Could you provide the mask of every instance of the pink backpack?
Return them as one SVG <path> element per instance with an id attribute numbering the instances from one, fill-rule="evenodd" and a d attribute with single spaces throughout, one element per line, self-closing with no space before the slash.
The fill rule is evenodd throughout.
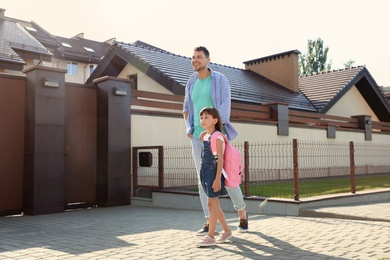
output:
<path id="1" fill-rule="evenodd" d="M 225 135 L 218 131 L 216 131 L 211 135 L 210 144 L 212 153 L 215 155 L 217 154 L 216 143 L 217 138 L 219 135 L 223 136 L 225 143 L 224 159 L 224 163 L 223 168 L 228 176 L 228 178 L 225 178 L 225 186 L 230 187 L 237 187 L 241 184 L 242 180 L 242 159 L 240 151 L 229 143 Z"/>

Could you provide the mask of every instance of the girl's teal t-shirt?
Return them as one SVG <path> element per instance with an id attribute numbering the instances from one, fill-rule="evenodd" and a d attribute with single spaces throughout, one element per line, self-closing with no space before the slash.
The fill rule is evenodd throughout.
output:
<path id="1" fill-rule="evenodd" d="M 192 100 L 194 105 L 194 128 L 193 137 L 198 138 L 199 140 L 200 133 L 204 131 L 204 130 L 200 123 L 200 116 L 199 114 L 201 110 L 205 107 L 213 107 L 213 103 L 211 97 L 211 75 L 204 79 L 201 79 L 197 78 L 194 85 L 191 95 Z"/>

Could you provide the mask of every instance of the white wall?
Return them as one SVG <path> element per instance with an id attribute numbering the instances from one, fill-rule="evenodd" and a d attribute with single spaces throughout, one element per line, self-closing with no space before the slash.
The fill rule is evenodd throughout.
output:
<path id="1" fill-rule="evenodd" d="M 131 115 L 131 136 L 132 146 L 150 146 L 161 145 L 168 146 L 189 145 L 191 140 L 187 137 L 186 132 L 185 123 L 183 118 L 175 118 L 154 116 L 140 115 Z"/>
<path id="2" fill-rule="evenodd" d="M 364 140 L 364 132 L 340 131 L 336 131 L 336 138 L 327 138 L 327 134 L 326 129 L 318 129 L 299 127 L 289 127 L 289 136 L 281 136 L 277 135 L 277 128 L 275 125 L 261 124 L 255 124 L 232 122 L 233 126 L 238 130 L 239 134 L 237 138 L 233 140 L 233 143 L 243 143 L 244 141 L 253 142 L 265 142 L 288 141 L 295 139 L 308 141 L 339 142 L 350 142 L 350 141 L 362 143 L 385 144 L 390 144 L 390 135 L 381 134 L 373 132 L 371 141 Z M 190 143 L 186 135 L 185 121 L 181 118 L 175 118 L 144 115 L 132 115 L 131 122 L 131 134 L 133 146 L 165 145 L 175 146 L 173 145 L 186 145 Z"/>

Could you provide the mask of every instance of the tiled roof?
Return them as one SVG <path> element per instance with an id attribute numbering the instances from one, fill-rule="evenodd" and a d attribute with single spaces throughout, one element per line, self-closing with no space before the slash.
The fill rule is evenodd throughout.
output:
<path id="1" fill-rule="evenodd" d="M 335 104 L 355 85 L 357 89 L 378 118 L 382 121 L 390 122 L 390 107 L 386 100 L 382 89 L 377 84 L 365 66 L 361 66 L 357 67 L 335 70 L 303 77 L 300 78 L 300 91 L 308 97 L 320 113 L 326 113 Z"/>
<path id="2" fill-rule="evenodd" d="M 52 35 L 36 23 L 32 21 L 30 22 L 13 18 L 7 17 L 7 20 L 15 22 L 23 28 L 30 34 L 46 47 L 54 50 L 53 53 L 56 58 L 67 59 L 74 61 L 89 63 L 98 63 L 110 47 L 110 44 L 106 42 L 99 42 L 91 40 L 85 39 L 82 37 L 77 37 L 68 38 L 57 36 Z M 87 50 L 83 47 L 86 47 L 95 50 L 92 52 Z M 60 43 L 67 43 L 70 47 L 65 47 Z"/>
<path id="3" fill-rule="evenodd" d="M 102 58 L 107 51 L 111 45 L 105 42 L 100 42 L 86 39 L 79 37 L 68 38 L 57 36 L 54 37 L 58 40 L 60 44 L 58 48 L 54 52 L 55 58 L 63 58 L 76 61 L 88 63 L 99 63 Z M 72 47 L 67 47 L 62 44 L 67 44 Z M 94 51 L 88 51 L 87 49 L 92 50 Z"/>
<path id="4" fill-rule="evenodd" d="M 302 77 L 299 80 L 300 91 L 311 101 L 318 111 L 320 111 L 335 97 L 356 77 L 358 73 L 365 69 L 363 66 L 356 67 L 330 71 Z"/>
<path id="5" fill-rule="evenodd" d="M 306 97 L 301 93 L 295 93 L 260 75 L 250 71 L 218 64 L 210 62 L 209 67 L 214 70 L 225 74 L 230 83 L 231 87 L 232 100 L 249 103 L 262 104 L 270 102 L 283 102 L 288 103 L 290 108 L 311 111 L 316 111 Z M 143 71 L 147 66 L 149 71 L 154 71 L 149 75 L 158 82 L 172 91 L 176 94 L 183 94 L 186 83 L 193 72 L 191 62 L 191 58 L 178 55 L 158 49 L 141 46 L 133 44 L 121 43 L 117 42 L 116 46 L 123 50 L 127 54 L 122 58 L 138 67 L 143 67 Z M 169 79 L 180 87 L 170 87 L 164 84 L 164 79 Z"/>
<path id="6" fill-rule="evenodd" d="M 21 64 L 25 64 L 24 60 L 23 60 L 18 51 L 27 52 L 36 56 L 37 60 L 41 55 L 46 56 L 51 56 L 51 53 L 38 41 L 18 24 L 16 22 L 5 19 L 0 19 L 0 61 Z"/>
<path id="7" fill-rule="evenodd" d="M 59 44 L 59 43 L 56 38 L 49 33 L 36 23 L 32 21 L 31 22 L 9 17 L 7 17 L 7 20 L 12 21 L 17 23 L 36 39 L 43 45 L 48 48 L 56 48 Z"/>

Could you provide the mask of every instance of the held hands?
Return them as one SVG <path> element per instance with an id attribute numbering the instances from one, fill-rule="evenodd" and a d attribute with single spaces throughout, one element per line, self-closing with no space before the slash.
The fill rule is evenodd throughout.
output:
<path id="1" fill-rule="evenodd" d="M 202 140 L 203 140 L 204 137 L 207 133 L 206 129 L 205 131 L 201 132 L 199 139 Z M 194 136 L 191 134 L 187 134 L 188 137 L 191 138 Z"/>

